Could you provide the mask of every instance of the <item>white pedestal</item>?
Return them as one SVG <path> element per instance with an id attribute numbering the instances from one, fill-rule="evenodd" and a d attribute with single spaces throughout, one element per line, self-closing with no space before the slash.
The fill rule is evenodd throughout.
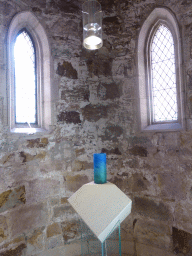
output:
<path id="1" fill-rule="evenodd" d="M 84 185 L 69 198 L 68 201 L 79 215 L 100 241 L 103 243 L 107 237 L 111 232 L 114 228 L 114 227 L 120 223 L 129 215 L 131 211 L 132 201 L 115 185 L 109 182 L 102 184 L 95 184 L 93 181 Z"/>

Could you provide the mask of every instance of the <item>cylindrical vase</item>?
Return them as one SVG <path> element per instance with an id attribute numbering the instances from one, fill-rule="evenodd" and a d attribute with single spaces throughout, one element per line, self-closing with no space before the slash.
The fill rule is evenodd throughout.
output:
<path id="1" fill-rule="evenodd" d="M 101 153 L 99 154 L 94 154 L 94 182 L 97 184 L 102 184 L 107 182 L 106 163 L 106 155 L 105 153 Z"/>

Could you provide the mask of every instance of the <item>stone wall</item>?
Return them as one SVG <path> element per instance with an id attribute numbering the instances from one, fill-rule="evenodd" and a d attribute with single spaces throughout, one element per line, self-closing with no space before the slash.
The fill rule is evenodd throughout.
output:
<path id="1" fill-rule="evenodd" d="M 106 0 L 101 2 L 104 13 L 103 24 L 104 46 L 98 51 L 89 51 L 82 48 L 82 25 L 81 6 L 83 1 L 41 0 L 0 0 L 0 143 L 0 255 L 5 256 L 11 255 L 18 256 L 80 255 L 78 216 L 66 200 L 82 185 L 93 180 L 93 153 L 107 152 L 108 180 L 114 183 L 133 200 L 132 214 L 122 223 L 122 250 L 124 256 L 151 256 L 192 255 L 192 130 L 174 132 L 158 132 L 140 133 L 137 117 L 138 110 L 138 93 L 136 54 L 136 49 L 138 34 L 142 24 L 153 9 L 158 6 L 166 6 L 172 10 L 178 21 L 182 38 L 183 69 L 185 94 L 185 111 L 187 127 L 191 128 L 192 107 L 192 0 Z M 28 9 L 34 13 L 45 29 L 50 40 L 52 61 L 52 86 L 58 94 L 53 101 L 55 112 L 52 133 L 28 135 L 10 133 L 7 125 L 6 92 L 7 81 L 6 38 L 9 25 L 15 14 Z"/>

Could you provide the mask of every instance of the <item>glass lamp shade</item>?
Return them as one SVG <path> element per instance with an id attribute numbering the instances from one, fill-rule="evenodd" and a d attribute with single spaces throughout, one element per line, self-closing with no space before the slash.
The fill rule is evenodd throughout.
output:
<path id="1" fill-rule="evenodd" d="M 103 44 L 102 35 L 102 15 L 101 6 L 98 1 L 92 0 L 88 0 L 90 1 L 86 1 L 83 5 L 83 46 L 87 49 L 91 50 L 95 50 L 101 48 Z"/>

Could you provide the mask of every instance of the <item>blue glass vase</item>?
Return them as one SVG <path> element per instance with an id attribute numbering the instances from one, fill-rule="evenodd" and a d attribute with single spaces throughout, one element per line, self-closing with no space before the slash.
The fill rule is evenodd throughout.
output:
<path id="1" fill-rule="evenodd" d="M 105 153 L 101 153 L 99 154 L 94 154 L 94 183 L 98 184 L 102 184 L 107 182 L 106 179 L 107 181 L 106 166 L 106 155 Z"/>

